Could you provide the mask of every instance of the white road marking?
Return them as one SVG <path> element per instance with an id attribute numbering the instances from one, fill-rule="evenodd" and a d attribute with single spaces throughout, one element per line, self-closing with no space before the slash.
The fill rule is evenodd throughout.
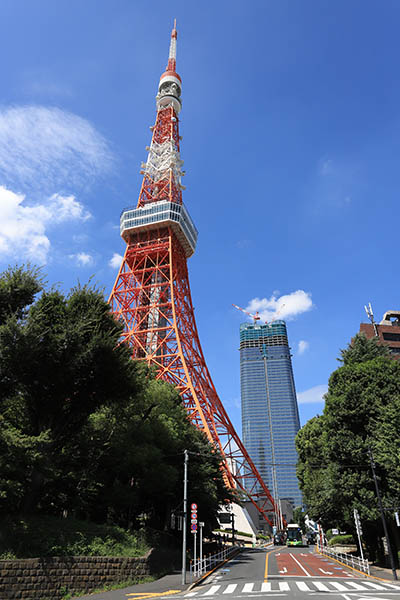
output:
<path id="1" fill-rule="evenodd" d="M 224 590 L 223 594 L 229 594 L 234 592 L 237 587 L 237 584 L 229 584 L 226 589 L 227 590 Z"/>
<path id="2" fill-rule="evenodd" d="M 400 586 L 389 583 L 379 584 L 369 581 L 362 580 L 362 584 L 352 581 L 347 580 L 345 584 L 329 580 L 325 583 L 316 579 L 304 581 L 299 580 L 295 581 L 293 579 L 289 582 L 285 581 L 262 582 L 260 591 L 260 586 L 259 582 L 246 582 L 240 589 L 239 584 L 214 585 L 208 590 L 200 595 L 198 590 L 176 597 L 178 598 L 192 598 L 196 596 L 200 597 L 207 596 L 236 594 L 234 596 L 241 596 L 242 600 L 249 598 L 255 598 L 262 597 L 267 593 L 269 597 L 275 595 L 285 595 L 286 592 L 294 591 L 296 586 L 298 590 L 314 595 L 320 592 L 336 593 L 340 592 L 343 600 L 384 600 L 384 598 L 376 598 L 364 593 L 375 590 L 389 594 L 395 593 L 387 587 L 393 588 L 400 592 Z M 319 579 L 327 579 L 324 576 Z M 259 589 L 254 590 L 255 587 Z"/>
<path id="3" fill-rule="evenodd" d="M 221 585 L 213 585 L 208 591 L 201 595 L 204 596 L 208 596 L 213 595 L 220 589 Z"/>
<path id="4" fill-rule="evenodd" d="M 300 567 L 306 574 L 306 575 L 310 577 L 311 576 L 301 564 L 294 556 L 292 553 L 289 554 L 293 559 Z"/>
<path id="5" fill-rule="evenodd" d="M 278 572 L 282 574 L 283 574 L 287 573 L 287 569 L 286 567 L 282 567 L 284 568 Z"/>
<path id="6" fill-rule="evenodd" d="M 364 587 L 364 586 L 357 583 L 348 581 L 347 585 L 352 587 L 357 590 L 365 591 L 369 591 L 368 588 Z"/>
<path id="7" fill-rule="evenodd" d="M 349 589 L 342 584 L 337 582 L 330 582 L 332 586 L 333 586 L 339 591 L 349 592 Z"/>
<path id="8" fill-rule="evenodd" d="M 364 582 L 364 584 L 373 588 L 374 589 L 387 591 L 387 588 L 383 587 L 383 586 L 373 582 L 367 581 Z M 397 588 L 395 589 L 399 589 L 400 592 L 400 588 L 395 587 Z"/>
<path id="9" fill-rule="evenodd" d="M 323 583 L 318 581 L 313 581 L 313 583 L 319 591 L 328 592 L 330 591 L 328 587 Z"/>
<path id="10" fill-rule="evenodd" d="M 290 589 L 289 584 L 286 582 L 279 582 L 279 590 L 282 591 L 289 591 Z"/>
<path id="11" fill-rule="evenodd" d="M 332 572 L 328 572 L 320 568 L 318 569 L 324 574 L 329 575 L 333 575 L 333 574 Z"/>
<path id="12" fill-rule="evenodd" d="M 296 584 L 299 590 L 304 592 L 308 592 L 312 591 L 305 582 L 301 581 L 296 581 Z"/>

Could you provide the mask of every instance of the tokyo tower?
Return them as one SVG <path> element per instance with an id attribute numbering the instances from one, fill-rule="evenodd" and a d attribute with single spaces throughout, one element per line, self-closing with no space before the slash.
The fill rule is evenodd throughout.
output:
<path id="1" fill-rule="evenodd" d="M 235 430 L 216 392 L 204 359 L 196 326 L 188 278 L 187 259 L 194 253 L 197 239 L 197 230 L 182 200 L 182 162 L 180 155 L 179 114 L 182 106 L 181 99 L 182 81 L 176 70 L 176 50 L 177 32 L 175 22 L 171 37 L 168 64 L 160 79 L 156 100 L 157 114 L 150 145 L 147 160 L 142 166 L 143 179 L 137 206 L 123 210 L 120 221 L 120 233 L 126 244 L 126 251 L 109 300 L 113 314 L 125 325 L 121 339 L 131 347 L 133 359 L 146 361 L 149 366 L 156 366 L 157 378 L 168 381 L 178 389 L 191 422 L 206 434 L 210 442 L 218 448 L 223 458 L 221 466 L 226 484 L 251 500 L 268 523 L 272 525 L 270 517 L 280 510 L 259 474 Z"/>

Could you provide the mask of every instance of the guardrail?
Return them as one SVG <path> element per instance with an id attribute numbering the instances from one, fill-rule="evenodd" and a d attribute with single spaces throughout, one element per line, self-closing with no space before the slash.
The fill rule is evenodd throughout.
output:
<path id="1" fill-rule="evenodd" d="M 214 554 L 211 554 L 201 559 L 199 558 L 195 560 L 190 560 L 190 576 L 192 581 L 195 579 L 200 577 L 207 572 L 211 570 L 231 556 L 238 548 L 238 546 L 230 546 L 232 547 L 225 548 Z"/>
<path id="2" fill-rule="evenodd" d="M 323 545 L 318 541 L 317 546 L 319 552 L 324 555 L 335 559 L 353 568 L 363 572 L 369 575 L 370 573 L 370 569 L 369 564 L 367 559 L 363 559 L 360 557 L 349 554 L 336 552 L 337 551 L 332 550 L 327 546 Z"/>

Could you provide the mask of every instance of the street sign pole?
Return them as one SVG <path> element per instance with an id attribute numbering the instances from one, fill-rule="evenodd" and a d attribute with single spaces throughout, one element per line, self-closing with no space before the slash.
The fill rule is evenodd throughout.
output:
<path id="1" fill-rule="evenodd" d="M 205 524 L 204 522 L 199 522 L 200 532 L 200 574 L 202 573 L 202 569 L 203 567 L 202 563 L 203 559 L 203 536 L 202 534 L 203 528 Z"/>
<path id="2" fill-rule="evenodd" d="M 195 532 L 194 535 L 194 574 L 196 577 L 197 571 L 197 532 Z"/>
<path id="3" fill-rule="evenodd" d="M 192 502 L 191 507 L 191 533 L 194 534 L 194 573 L 196 576 L 197 570 L 198 572 L 197 563 L 197 523 L 198 525 L 197 516 L 197 504 Z"/>

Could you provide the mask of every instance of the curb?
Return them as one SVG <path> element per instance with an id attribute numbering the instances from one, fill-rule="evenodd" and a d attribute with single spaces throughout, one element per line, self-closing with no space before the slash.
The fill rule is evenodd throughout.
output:
<path id="1" fill-rule="evenodd" d="M 237 549 L 233 554 L 223 561 L 217 564 L 214 568 L 209 571 L 208 571 L 199 579 L 191 584 L 187 589 L 187 591 L 190 591 L 195 587 L 201 583 L 207 578 L 216 570 L 228 562 L 233 558 L 237 556 L 240 552 L 241 554 L 241 549 Z"/>

